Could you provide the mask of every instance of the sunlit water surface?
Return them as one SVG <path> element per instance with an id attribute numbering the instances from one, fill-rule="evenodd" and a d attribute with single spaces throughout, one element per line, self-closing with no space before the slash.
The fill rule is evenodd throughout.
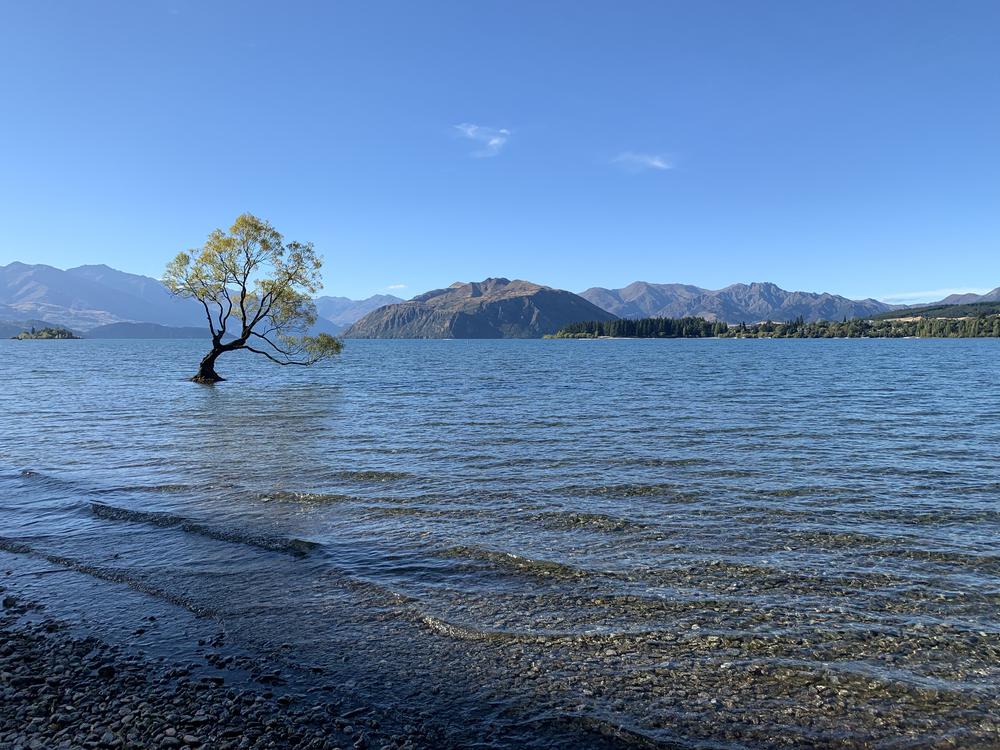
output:
<path id="1" fill-rule="evenodd" d="M 692 748 L 1000 746 L 1000 342 L 912 340 L 788 341 L 350 341 L 340 360 L 303 371 L 236 354 L 219 361 L 228 381 L 214 388 L 187 383 L 205 344 L 187 341 L 0 341 L 0 547 L 0 563 L 26 558 L 102 581 L 77 609 L 113 633 L 118 589 L 148 600 L 219 622 L 233 644 L 334 682 L 361 700 L 439 722 L 457 744 L 497 747 L 656 744 Z M 37 575 L 37 589 L 61 586 L 59 575 Z"/>

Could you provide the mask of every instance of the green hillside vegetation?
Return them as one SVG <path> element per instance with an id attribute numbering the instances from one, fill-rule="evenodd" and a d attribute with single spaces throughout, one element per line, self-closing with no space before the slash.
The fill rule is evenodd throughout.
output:
<path id="1" fill-rule="evenodd" d="M 686 317 L 677 319 L 667 318 L 621 319 L 606 321 L 590 321 L 571 324 L 560 329 L 552 338 L 597 338 L 602 337 L 625 338 L 707 338 L 725 335 L 729 327 L 725 323 L 708 321 L 698 317 Z"/>
<path id="2" fill-rule="evenodd" d="M 800 320 L 783 323 L 768 322 L 749 325 L 730 326 L 728 331 L 721 335 L 731 338 L 900 338 L 911 337 L 934 338 L 959 338 L 1000 337 L 1000 316 L 985 316 L 977 318 L 924 318 L 917 320 L 866 320 L 860 319 L 838 322 L 825 321 L 806 323 Z"/>
<path id="3" fill-rule="evenodd" d="M 64 339 L 77 339 L 81 338 L 68 329 L 60 327 L 47 327 L 39 329 L 33 327 L 27 331 L 23 331 L 12 337 L 14 339 L 21 340 Z"/>

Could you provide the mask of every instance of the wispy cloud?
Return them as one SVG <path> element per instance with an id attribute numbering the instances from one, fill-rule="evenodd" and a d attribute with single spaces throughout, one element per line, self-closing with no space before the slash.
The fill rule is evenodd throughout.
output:
<path id="1" fill-rule="evenodd" d="M 391 290 L 397 290 L 404 289 L 408 286 L 405 284 L 399 283 L 397 284 L 392 284 L 387 286 L 386 289 Z"/>
<path id="2" fill-rule="evenodd" d="M 627 151 L 621 153 L 611 160 L 611 164 L 616 164 L 626 171 L 634 173 L 650 170 L 664 171 L 672 169 L 674 165 L 667 157 L 658 154 L 642 153 Z"/>
<path id="3" fill-rule="evenodd" d="M 930 290 L 896 293 L 882 296 L 882 301 L 894 304 L 911 304 L 937 301 L 954 294 L 984 294 L 991 290 L 987 288 L 969 288 L 945 288 Z"/>
<path id="4" fill-rule="evenodd" d="M 470 154 L 478 158 L 495 157 L 503 149 L 512 132 L 506 128 L 497 128 L 468 123 L 462 123 L 454 126 L 460 136 L 479 144 L 480 148 Z"/>

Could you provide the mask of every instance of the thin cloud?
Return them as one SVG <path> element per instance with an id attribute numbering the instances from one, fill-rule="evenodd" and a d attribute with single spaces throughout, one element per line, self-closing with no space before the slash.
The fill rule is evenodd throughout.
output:
<path id="1" fill-rule="evenodd" d="M 662 155 L 627 151 L 619 154 L 612 160 L 612 164 L 616 164 L 628 172 L 635 173 L 650 170 L 663 171 L 673 169 L 674 165 L 668 158 Z"/>
<path id="2" fill-rule="evenodd" d="M 392 284 L 387 286 L 386 289 L 391 290 L 396 290 L 405 289 L 408 285 L 400 283 L 401 284 Z"/>
<path id="3" fill-rule="evenodd" d="M 991 290 L 986 288 L 944 288 L 940 289 L 897 293 L 883 296 L 882 301 L 895 304 L 909 304 L 923 302 L 932 302 L 937 301 L 954 294 L 984 294 Z"/>
<path id="4" fill-rule="evenodd" d="M 486 158 L 496 156 L 504 147 L 511 134 L 511 130 L 504 128 L 497 128 L 467 123 L 462 123 L 454 126 L 455 130 L 464 138 L 479 144 L 480 148 L 470 155 L 479 158 Z"/>

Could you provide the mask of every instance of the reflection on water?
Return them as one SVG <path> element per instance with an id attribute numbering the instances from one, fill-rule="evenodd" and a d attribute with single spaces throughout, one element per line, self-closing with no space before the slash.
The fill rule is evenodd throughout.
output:
<path id="1" fill-rule="evenodd" d="M 997 747 L 1000 709 L 1000 355 L 995 341 L 498 341 L 350 342 L 341 361 L 296 371 L 233 355 L 223 385 L 210 389 L 184 381 L 199 353 L 197 342 L 0 342 L 4 421 L 0 452 L 0 550 L 62 566 L 219 620 L 236 643 L 345 684 L 363 700 L 428 715 L 448 726 L 456 740 L 500 747 L 670 743 L 705 748 L 837 745 Z"/>

